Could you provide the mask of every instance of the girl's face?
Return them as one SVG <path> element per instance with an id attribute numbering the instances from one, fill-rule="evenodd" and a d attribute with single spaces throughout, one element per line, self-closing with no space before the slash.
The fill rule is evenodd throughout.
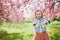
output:
<path id="1" fill-rule="evenodd" d="M 36 14 L 35 14 L 37 19 L 40 19 L 42 15 L 40 11 L 37 11 Z"/>

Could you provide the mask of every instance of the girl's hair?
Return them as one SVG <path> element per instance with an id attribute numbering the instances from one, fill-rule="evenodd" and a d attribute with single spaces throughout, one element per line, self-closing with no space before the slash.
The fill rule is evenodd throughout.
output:
<path id="1" fill-rule="evenodd" d="M 36 12 L 40 12 L 39 11 L 41 12 L 41 18 L 43 18 L 43 14 L 41 10 L 37 10 L 35 12 L 35 18 L 38 18 L 36 16 Z"/>

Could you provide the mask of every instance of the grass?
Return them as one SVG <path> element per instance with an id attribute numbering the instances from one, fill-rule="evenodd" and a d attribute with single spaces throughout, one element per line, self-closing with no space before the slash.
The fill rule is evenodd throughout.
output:
<path id="1" fill-rule="evenodd" d="M 3 31 L 7 31 L 3 33 L 4 34 L 5 34 L 9 37 L 5 37 L 8 38 L 6 40 L 32 40 L 33 35 L 34 31 L 34 29 L 31 22 L 27 22 L 18 24 L 14 23 L 4 23 L 1 25 L 0 26 L 0 32 L 1 30 Z M 47 30 L 52 40 L 60 40 L 59 36 L 60 38 L 60 31 L 59 33 L 60 27 L 60 22 L 56 23 L 54 23 L 52 22 L 51 24 L 47 25 Z M 5 40 L 4 37 L 4 36 L 3 34 L 3 38 L 0 40 Z M 0 34 L 1 36 L 2 34 L 2 33 L 1 31 Z"/>
<path id="2" fill-rule="evenodd" d="M 33 31 L 33 28 L 31 23 L 25 23 L 27 22 L 19 24 L 13 23 L 5 23 L 0 26 L 0 29 L 5 30 L 9 33 L 10 32 L 11 33 L 16 32 L 20 32 L 18 33 L 23 32 L 28 32 Z"/>
<path id="3" fill-rule="evenodd" d="M 7 31 L 7 34 L 9 34 L 7 36 L 9 35 L 9 37 L 10 39 L 6 39 L 6 40 L 13 40 L 14 39 L 14 40 L 29 40 L 29 38 L 31 38 L 30 40 L 31 40 L 34 32 L 33 31 L 32 23 L 25 22 L 25 23 L 16 24 L 16 23 L 3 23 L 2 25 L 0 25 L 0 30 L 2 30 L 2 31 Z M 12 35 L 18 33 L 17 37 L 15 37 L 15 35 Z M 11 34 L 13 37 L 11 38 Z M 4 38 L 2 38 L 4 40 Z M 21 35 L 23 35 L 21 36 Z M 28 36 L 30 36 L 28 37 Z M 20 38 L 18 39 L 18 38 Z M 1 33 L 1 32 L 0 32 Z M 4 34 L 5 34 L 5 33 Z M 19 36 L 19 37 L 18 36 Z M 22 39 L 21 39 L 22 38 Z"/>
<path id="4" fill-rule="evenodd" d="M 52 40 L 60 40 L 60 31 L 59 33 L 60 29 L 60 22 L 55 23 L 53 22 L 47 26 L 47 31 L 49 32 L 51 39 Z"/>

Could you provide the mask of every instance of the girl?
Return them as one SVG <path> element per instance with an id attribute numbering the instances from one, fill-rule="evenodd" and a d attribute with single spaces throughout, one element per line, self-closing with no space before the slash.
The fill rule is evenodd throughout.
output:
<path id="1" fill-rule="evenodd" d="M 34 40 L 50 40 L 48 35 L 46 31 L 46 25 L 48 21 L 47 20 L 43 18 L 43 13 L 39 10 L 38 9 L 35 13 L 35 19 L 33 23 L 33 24 L 35 31 Z"/>

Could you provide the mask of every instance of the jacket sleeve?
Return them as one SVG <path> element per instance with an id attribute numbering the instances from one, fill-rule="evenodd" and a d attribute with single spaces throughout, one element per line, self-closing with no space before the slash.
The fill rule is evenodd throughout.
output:
<path id="1" fill-rule="evenodd" d="M 35 25 L 36 21 L 35 19 L 32 24 L 33 24 L 34 27 L 36 24 Z"/>
<path id="2" fill-rule="evenodd" d="M 44 20 L 46 23 L 46 25 L 49 24 L 47 19 L 44 19 Z"/>

